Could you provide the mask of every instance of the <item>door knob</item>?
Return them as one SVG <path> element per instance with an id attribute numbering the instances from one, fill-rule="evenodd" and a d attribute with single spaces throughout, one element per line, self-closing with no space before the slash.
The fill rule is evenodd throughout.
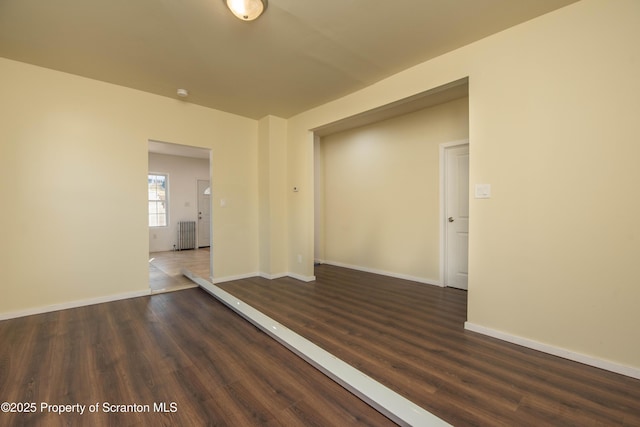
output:
<path id="1" fill-rule="evenodd" d="M 448 220 L 448 222 L 452 223 L 453 221 L 454 223 L 454 218 L 453 217 L 449 217 Z"/>

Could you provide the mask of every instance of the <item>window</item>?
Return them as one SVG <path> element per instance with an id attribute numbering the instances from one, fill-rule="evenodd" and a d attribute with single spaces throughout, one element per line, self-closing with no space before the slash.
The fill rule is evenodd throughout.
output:
<path id="1" fill-rule="evenodd" d="M 149 216 L 149 226 L 154 227 L 167 226 L 168 206 L 167 193 L 168 176 L 165 174 L 149 174 L 148 179 Z"/>

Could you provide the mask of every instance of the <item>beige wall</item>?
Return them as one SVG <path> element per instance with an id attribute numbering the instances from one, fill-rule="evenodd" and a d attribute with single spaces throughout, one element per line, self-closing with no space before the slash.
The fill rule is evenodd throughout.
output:
<path id="1" fill-rule="evenodd" d="M 358 92 L 288 119 L 285 131 L 276 119 L 268 141 L 286 141 L 286 156 L 266 161 L 277 182 L 287 182 L 266 201 L 285 200 L 284 216 L 258 226 L 263 199 L 259 203 L 258 172 L 265 158 L 258 155 L 258 122 L 190 104 L 11 61 L 0 59 L 0 187 L 3 198 L 0 213 L 0 287 L 0 314 L 61 303 L 144 290 L 147 286 L 148 235 L 146 197 L 147 143 L 149 139 L 206 147 L 213 149 L 214 223 L 214 274 L 219 278 L 253 273 L 259 270 L 258 245 L 268 236 L 270 246 L 279 238 L 278 262 L 297 278 L 313 278 L 314 214 L 313 129 L 469 76 L 470 183 L 490 183 L 494 194 L 490 200 L 471 200 L 470 244 L 469 323 L 640 370 L 640 341 L 635 339 L 640 318 L 637 302 L 640 298 L 640 201 L 636 195 L 640 177 L 637 123 L 640 106 L 640 65 L 637 42 L 640 38 L 640 3 L 636 0 L 585 0 L 409 69 Z"/>
<path id="2" fill-rule="evenodd" d="M 319 189 L 323 203 L 318 221 L 320 228 L 316 237 L 324 243 L 315 257 L 330 263 L 346 265 L 405 276 L 429 283 L 440 283 L 440 259 L 439 146 L 443 143 L 468 139 L 468 98 L 457 100 L 384 121 L 323 137 L 320 144 L 321 184 Z"/>
<path id="3" fill-rule="evenodd" d="M 286 207 L 286 178 L 287 174 L 286 165 L 286 120 L 273 116 L 267 116 L 259 121 L 258 156 L 259 200 L 259 263 L 260 273 L 269 278 L 287 274 L 286 220 L 287 216 Z"/>
<path id="4" fill-rule="evenodd" d="M 635 339 L 640 318 L 637 302 L 640 298 L 640 200 L 636 195 L 640 177 L 637 123 L 640 106 L 640 65 L 637 42 L 640 38 L 640 2 L 633 0 L 585 0 L 412 68 L 361 91 L 289 119 L 289 179 L 310 190 L 313 184 L 313 142 L 312 129 L 468 76 L 470 85 L 469 97 L 471 164 L 471 182 L 492 184 L 492 199 L 471 199 L 469 304 L 468 320 L 472 324 L 627 367 L 640 368 L 640 341 Z M 314 214 L 312 190 L 290 197 L 290 253 L 302 253 L 306 263 L 292 266 L 302 275 L 312 274 Z"/>
<path id="5" fill-rule="evenodd" d="M 636 121 L 640 106 L 639 72 L 640 2 L 588 0 L 491 39 L 492 61 L 482 65 L 474 64 L 471 115 L 472 160 L 471 181 L 493 183 L 494 199 L 472 203 L 471 282 L 469 320 L 474 323 L 640 369 L 640 341 L 634 339 L 640 319 L 637 303 L 640 299 L 640 201 L 636 196 L 640 175 L 636 160 L 640 158 Z"/>
<path id="6" fill-rule="evenodd" d="M 142 291 L 148 288 L 148 240 L 146 191 L 147 159 L 147 141 L 151 139 L 211 148 L 213 153 L 213 183 L 217 197 L 228 200 L 225 209 L 214 203 L 214 274 L 219 277 L 257 272 L 257 125 L 256 121 L 174 100 L 0 58 L 0 175 L 2 202 L 0 213 L 0 258 L 1 314 L 71 302 Z"/>

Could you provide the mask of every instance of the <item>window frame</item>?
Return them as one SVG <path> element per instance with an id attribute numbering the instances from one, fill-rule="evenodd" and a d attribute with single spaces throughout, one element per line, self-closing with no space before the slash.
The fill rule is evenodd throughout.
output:
<path id="1" fill-rule="evenodd" d="M 165 199 L 152 199 L 148 197 L 148 219 L 147 223 L 149 228 L 161 228 L 169 226 L 169 217 L 170 213 L 169 204 L 169 182 L 170 182 L 168 173 L 160 172 L 153 172 L 149 171 L 147 175 L 147 194 L 149 197 L 149 180 L 153 177 L 164 177 L 165 181 Z M 164 217 L 165 221 L 165 225 L 151 225 L 151 211 L 149 208 L 149 204 L 152 202 L 156 203 L 160 202 L 164 202 L 165 208 Z M 162 217 L 156 212 L 156 218 Z"/>

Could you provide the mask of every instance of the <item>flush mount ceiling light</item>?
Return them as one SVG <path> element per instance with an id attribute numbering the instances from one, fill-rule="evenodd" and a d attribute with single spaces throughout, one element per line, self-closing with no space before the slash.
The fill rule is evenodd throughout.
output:
<path id="1" fill-rule="evenodd" d="M 244 21 L 251 21 L 256 19 L 267 9 L 267 0 L 224 0 L 227 6 L 236 17 Z"/>

